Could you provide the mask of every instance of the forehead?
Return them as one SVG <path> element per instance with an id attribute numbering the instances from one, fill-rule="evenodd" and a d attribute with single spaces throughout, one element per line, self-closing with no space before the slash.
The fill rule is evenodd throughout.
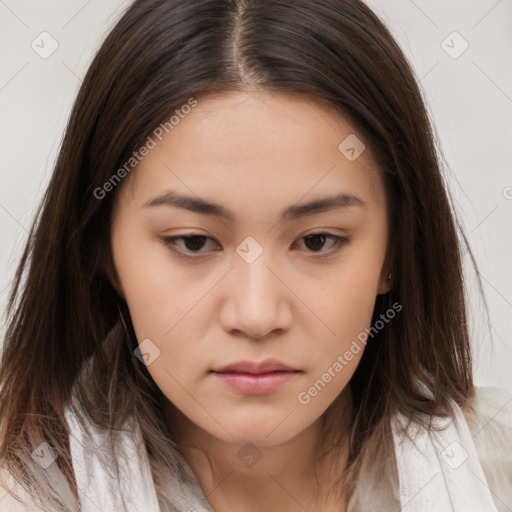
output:
<path id="1" fill-rule="evenodd" d="M 319 194 L 344 192 L 365 197 L 365 202 L 373 202 L 382 207 L 384 199 L 383 182 L 368 145 L 364 146 L 362 138 L 345 118 L 327 106 L 302 96 L 239 92 L 198 97 L 197 104 L 188 114 L 180 116 L 179 122 L 166 132 L 130 175 L 131 189 L 138 205 L 170 189 L 202 196 L 215 197 L 243 209 L 256 202 L 286 204 L 304 199 L 312 199 Z"/>

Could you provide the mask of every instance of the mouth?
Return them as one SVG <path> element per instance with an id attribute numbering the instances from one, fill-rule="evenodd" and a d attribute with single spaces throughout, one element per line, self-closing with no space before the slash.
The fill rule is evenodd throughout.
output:
<path id="1" fill-rule="evenodd" d="M 265 395 L 276 391 L 281 387 L 303 373 L 302 371 L 292 367 L 276 359 L 270 358 L 260 362 L 247 360 L 235 362 L 209 372 L 224 385 L 237 392 L 246 395 Z"/>
<path id="2" fill-rule="evenodd" d="M 297 372 L 298 370 L 275 359 L 267 359 L 260 362 L 246 360 L 244 361 L 240 361 L 229 364 L 224 367 L 211 371 L 215 373 L 234 373 L 254 375 L 263 375 L 278 372 Z"/>
<path id="3" fill-rule="evenodd" d="M 216 379 L 229 388 L 241 394 L 254 396 L 270 394 L 276 391 L 280 388 L 294 379 L 298 375 L 303 372 L 295 370 L 278 370 L 269 372 L 254 374 L 256 373 L 249 373 L 229 371 L 225 372 L 212 372 Z"/>

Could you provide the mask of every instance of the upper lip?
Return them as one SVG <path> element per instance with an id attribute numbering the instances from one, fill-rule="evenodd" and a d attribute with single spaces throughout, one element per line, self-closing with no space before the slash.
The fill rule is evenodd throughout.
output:
<path id="1" fill-rule="evenodd" d="M 268 359 L 258 362 L 246 360 L 233 363 L 213 371 L 218 373 L 225 372 L 234 372 L 256 374 L 261 374 L 276 371 L 296 371 L 295 369 L 275 359 Z"/>

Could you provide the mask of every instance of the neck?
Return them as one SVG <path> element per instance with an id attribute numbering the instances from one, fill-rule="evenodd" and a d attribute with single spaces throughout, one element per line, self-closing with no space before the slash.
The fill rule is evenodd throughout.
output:
<path id="1" fill-rule="evenodd" d="M 335 504 L 327 505 L 327 493 L 336 480 L 342 477 L 348 457 L 348 432 L 352 411 L 350 391 L 348 386 L 325 413 L 300 433 L 286 442 L 275 446 L 261 446 L 233 444 L 212 436 L 192 422 L 166 399 L 163 408 L 168 425 L 181 454 L 194 473 L 205 495 L 215 511 L 232 510 L 257 511 L 275 509 L 286 511 L 319 509 L 317 504 L 322 503 L 322 510 L 345 510 L 338 500 Z M 325 436 L 324 421 L 331 427 L 336 427 L 336 435 L 342 441 L 337 449 L 325 444 L 336 442 L 334 438 Z"/>

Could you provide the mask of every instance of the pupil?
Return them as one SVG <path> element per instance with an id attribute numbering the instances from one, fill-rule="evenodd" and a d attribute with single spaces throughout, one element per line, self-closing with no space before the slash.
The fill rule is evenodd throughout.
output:
<path id="1" fill-rule="evenodd" d="M 316 240 L 320 239 L 322 240 L 319 247 L 316 247 L 316 249 L 321 249 L 325 242 L 326 235 L 320 235 L 316 234 L 314 235 L 310 235 L 307 237 L 306 238 L 306 243 L 308 246 L 308 241 L 312 239 Z M 315 249 L 314 247 L 311 249 Z M 307 246 L 310 248 L 312 247 Z M 313 245 L 315 245 L 314 242 Z"/>
<path id="2" fill-rule="evenodd" d="M 202 247 L 201 241 L 205 240 L 203 236 L 192 236 L 190 237 L 186 237 L 185 240 L 185 244 L 187 247 L 187 249 L 194 250 L 200 249 Z M 198 242 L 199 240 L 199 247 L 193 245 L 196 245 L 195 242 Z M 192 241 L 192 244 L 189 243 Z M 192 247 L 189 246 L 192 245 Z"/>

